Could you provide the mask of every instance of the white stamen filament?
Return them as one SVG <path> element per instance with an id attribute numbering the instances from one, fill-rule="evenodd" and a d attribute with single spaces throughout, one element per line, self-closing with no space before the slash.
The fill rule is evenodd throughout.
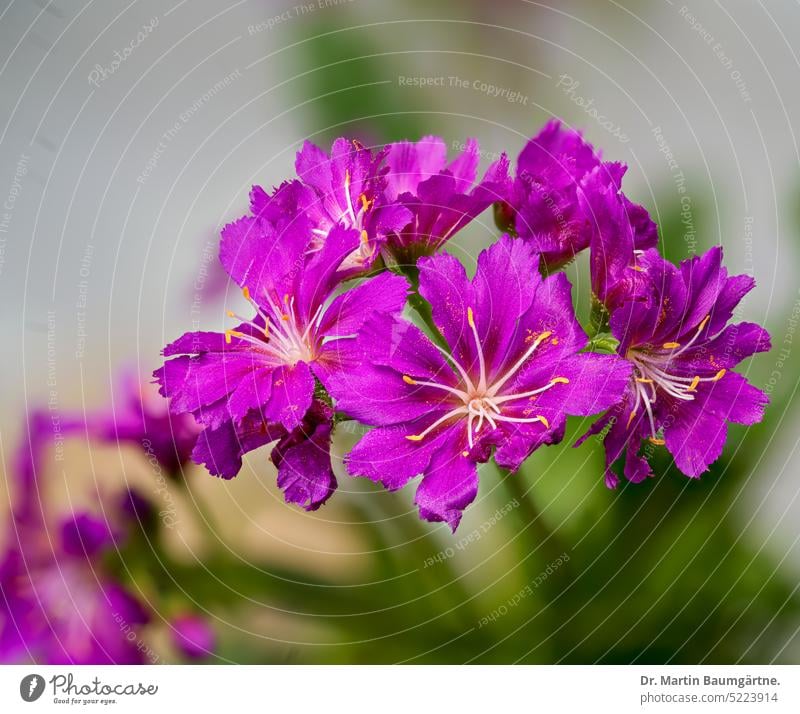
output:
<path id="1" fill-rule="evenodd" d="M 474 319 L 474 315 L 471 307 L 467 309 L 468 322 L 473 334 L 477 348 L 480 372 L 480 376 L 478 386 L 478 391 L 485 392 L 487 380 L 485 360 L 483 352 Z"/>
<path id="2" fill-rule="evenodd" d="M 518 393 L 498 395 L 504 385 L 513 378 L 538 347 L 551 333 L 546 331 L 539 335 L 516 363 L 490 385 L 488 378 L 487 363 L 475 322 L 472 308 L 467 309 L 467 320 L 472 332 L 477 353 L 479 374 L 476 384 L 466 370 L 452 354 L 433 343 L 444 356 L 461 379 L 462 385 L 457 387 L 439 382 L 417 380 L 407 375 L 402 378 L 409 385 L 439 389 L 458 398 L 460 404 L 439 418 L 419 434 L 406 436 L 411 441 L 421 441 L 440 425 L 457 417 L 466 419 L 467 442 L 470 448 L 474 446 L 475 438 L 487 423 L 493 430 L 497 428 L 499 422 L 518 423 L 541 423 L 549 429 L 548 420 L 544 416 L 524 417 L 515 417 L 502 414 L 501 404 L 531 398 L 550 389 L 557 384 L 569 383 L 567 378 L 555 377 L 542 387 Z"/>
<path id="3" fill-rule="evenodd" d="M 346 201 L 346 206 L 339 218 L 339 223 L 347 228 L 359 230 L 361 234 L 359 246 L 342 261 L 342 269 L 347 269 L 355 267 L 360 267 L 372 258 L 376 251 L 375 245 L 370 242 L 368 233 L 364 227 L 364 218 L 372 203 L 363 192 L 360 197 L 360 205 L 357 212 L 353 206 L 351 194 L 351 177 L 348 169 L 345 173 L 344 189 Z"/>
<path id="4" fill-rule="evenodd" d="M 626 356 L 634 364 L 635 374 L 634 380 L 635 400 L 628 422 L 629 428 L 637 413 L 640 405 L 644 405 L 648 418 L 651 433 L 650 440 L 660 445 L 664 441 L 658 438 L 653 411 L 653 406 L 656 402 L 658 391 L 662 391 L 671 397 L 681 401 L 694 401 L 698 384 L 719 381 L 726 373 L 725 369 L 719 370 L 714 376 L 708 377 L 687 377 L 671 373 L 667 370 L 674 359 L 695 344 L 711 316 L 707 316 L 699 325 L 692 339 L 683 346 L 673 342 L 666 343 L 654 351 L 639 349 L 631 349 Z M 646 388 L 649 383 L 652 393 L 648 395 Z"/>
<path id="5" fill-rule="evenodd" d="M 531 346 L 510 370 L 507 371 L 506 375 L 496 382 L 490 390 L 490 396 L 494 396 L 519 369 L 524 363 L 534 352 L 542 342 L 553 334 L 549 331 L 545 331 L 536 338 Z"/>
<path id="6" fill-rule="evenodd" d="M 322 311 L 321 304 L 302 331 L 294 307 L 294 297 L 286 296 L 284 300 L 286 310 L 280 310 L 269 295 L 265 294 L 268 310 L 263 309 L 251 296 L 248 289 L 244 287 L 242 294 L 266 324 L 262 327 L 253 320 L 247 320 L 233 312 L 227 313 L 232 317 L 251 327 L 259 333 L 264 335 L 264 339 L 234 330 L 226 330 L 226 341 L 230 342 L 232 336 L 254 345 L 267 354 L 286 364 L 293 365 L 300 361 L 310 361 L 313 357 L 313 350 L 310 339 L 312 330 L 316 327 Z"/>
<path id="7" fill-rule="evenodd" d="M 351 179 L 349 170 L 346 170 L 345 175 L 345 193 L 347 208 L 341 215 L 340 222 L 349 214 L 351 221 L 351 227 L 356 227 L 358 224 L 358 220 L 352 204 L 352 200 L 350 194 L 350 189 Z"/>

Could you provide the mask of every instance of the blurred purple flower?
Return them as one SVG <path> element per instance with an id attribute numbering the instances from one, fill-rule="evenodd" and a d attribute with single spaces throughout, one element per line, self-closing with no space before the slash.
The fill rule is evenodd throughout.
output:
<path id="1" fill-rule="evenodd" d="M 141 382 L 133 370 L 129 368 L 120 371 L 115 382 L 110 407 L 87 416 L 83 421 L 76 416 L 67 421 L 74 426 L 78 423 L 84 423 L 88 437 L 111 443 L 131 443 L 143 451 L 148 458 L 155 459 L 168 475 L 176 478 L 181 476 L 185 465 L 189 463 L 200 429 L 190 415 L 171 415 L 168 407 L 151 384 Z"/>
<path id="2" fill-rule="evenodd" d="M 185 614 L 176 617 L 171 621 L 173 641 L 178 650 L 189 660 L 199 660 L 207 658 L 214 652 L 216 645 L 216 640 L 213 629 L 208 621 L 199 615 Z"/>
<path id="3" fill-rule="evenodd" d="M 34 662 L 48 664 L 134 664 L 143 662 L 143 649 L 137 641 L 136 628 L 148 620 L 147 614 L 138 601 L 104 571 L 97 557 L 115 547 L 113 535 L 106 523 L 87 513 L 78 513 L 62 521 L 55 534 L 47 527 L 50 521 L 41 505 L 38 486 L 43 452 L 53 435 L 53 426 L 47 413 L 37 412 L 30 417 L 27 435 L 20 448 L 14 475 L 18 490 L 8 527 L 6 551 L 0 562 L 0 662 L 11 663 Z"/>

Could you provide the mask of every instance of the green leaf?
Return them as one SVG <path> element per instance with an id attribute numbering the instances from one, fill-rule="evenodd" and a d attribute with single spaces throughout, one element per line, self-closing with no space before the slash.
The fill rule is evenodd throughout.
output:
<path id="1" fill-rule="evenodd" d="M 619 341 L 610 333 L 602 333 L 594 336 L 590 341 L 587 347 L 587 351 L 595 352 L 603 354 L 615 354 L 619 345 Z"/>

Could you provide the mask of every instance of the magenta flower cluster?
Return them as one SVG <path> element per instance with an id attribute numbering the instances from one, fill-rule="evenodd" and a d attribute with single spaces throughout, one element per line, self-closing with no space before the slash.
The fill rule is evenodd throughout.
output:
<path id="1" fill-rule="evenodd" d="M 13 494 L 10 516 L 0 532 L 3 547 L 0 551 L 0 664 L 145 664 L 159 661 L 144 630 L 156 620 L 154 608 L 160 602 L 112 566 L 126 547 L 146 554 L 156 536 L 158 515 L 152 501 L 133 488 L 110 490 L 106 505 L 83 506 L 64 513 L 65 504 L 54 505 L 47 497 L 49 474 L 56 460 L 51 448 L 56 433 L 49 409 L 31 411 L 8 475 Z M 99 443 L 137 445 L 165 476 L 178 482 L 200 430 L 190 417 L 170 416 L 158 394 L 147 395 L 153 385 L 141 385 L 126 371 L 114 391 L 111 408 L 97 413 L 64 414 L 58 423 L 58 438 L 89 438 Z M 210 622 L 174 593 L 170 596 L 180 609 L 166 621 L 172 637 L 172 651 L 187 662 L 208 658 L 216 650 L 215 635 Z"/>
<path id="2" fill-rule="evenodd" d="M 226 331 L 187 333 L 164 348 L 165 363 L 154 376 L 174 415 L 191 415 L 201 430 L 190 456 L 213 474 L 230 479 L 240 472 L 243 454 L 268 444 L 286 500 L 313 511 L 327 501 L 338 487 L 331 462 L 331 440 L 339 424 L 352 419 L 371 428 L 343 459 L 348 475 L 369 478 L 394 491 L 418 477 L 415 500 L 422 518 L 456 527 L 478 490 L 478 464 L 491 460 L 513 472 L 538 448 L 563 441 L 567 416 L 600 415 L 587 434 L 604 434 L 607 486 L 614 488 L 620 479 L 611 465 L 621 456 L 623 477 L 636 483 L 653 474 L 641 450 L 644 441 L 667 448 L 682 473 L 696 478 L 722 453 L 728 421 L 749 425 L 761 419 L 767 397 L 731 369 L 747 356 L 769 349 L 769 334 L 753 323 L 728 324 L 739 301 L 754 286 L 751 277 L 727 275 L 719 246 L 676 267 L 658 255 L 658 229 L 645 210 L 621 192 L 624 164 L 605 162 L 581 134 L 552 121 L 523 148 L 513 175 L 505 155 L 479 176 L 479 148 L 473 140 L 451 161 L 442 138 L 430 137 L 371 150 L 355 141 L 336 139 L 329 154 L 307 141 L 296 157 L 296 177 L 270 192 L 253 187 L 249 214 L 223 228 L 219 260 L 243 295 L 242 315 L 232 312 Z M 479 255 L 474 276 L 446 248 L 450 238 L 492 206 L 505 233 Z M 594 313 L 589 336 L 575 317 L 570 283 L 561 268 L 588 250 Z"/>

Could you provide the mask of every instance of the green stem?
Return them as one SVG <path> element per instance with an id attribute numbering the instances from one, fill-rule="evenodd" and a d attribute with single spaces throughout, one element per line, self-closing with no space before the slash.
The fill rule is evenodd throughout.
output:
<path id="1" fill-rule="evenodd" d="M 428 329 L 430 338 L 449 353 L 450 347 L 442 335 L 435 323 L 433 318 L 431 305 L 419 294 L 419 272 L 416 266 L 410 265 L 404 266 L 400 269 L 403 275 L 409 280 L 412 290 L 408 298 L 409 304 L 415 311 Z"/>
<path id="2" fill-rule="evenodd" d="M 601 301 L 592 292 L 591 299 L 590 321 L 587 329 L 587 333 L 591 339 L 598 335 L 609 331 L 609 311 Z"/>
<path id="3" fill-rule="evenodd" d="M 534 542 L 532 550 L 538 550 L 545 565 L 552 564 L 568 552 L 558 535 L 548 526 L 535 501 L 532 486 L 526 489 L 521 472 L 510 473 L 503 469 L 497 467 L 502 483 L 511 495 L 518 503 L 518 510 L 519 518 Z"/>
<path id="4" fill-rule="evenodd" d="M 224 552 L 220 528 L 216 517 L 211 514 L 207 504 L 203 501 L 202 497 L 193 490 L 189 484 L 187 478 L 179 479 L 179 483 L 187 501 L 192 505 L 195 519 L 201 523 L 209 546 L 212 552 Z"/>

